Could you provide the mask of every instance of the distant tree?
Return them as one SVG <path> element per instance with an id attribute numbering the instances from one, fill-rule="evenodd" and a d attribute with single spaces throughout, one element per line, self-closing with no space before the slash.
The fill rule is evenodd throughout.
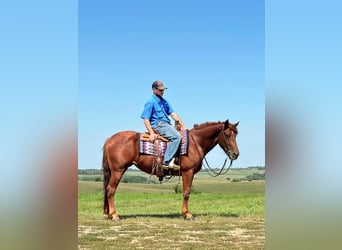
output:
<path id="1" fill-rule="evenodd" d="M 102 169 L 78 169 L 78 174 L 85 175 L 102 175 Z"/>
<path id="2" fill-rule="evenodd" d="M 121 182 L 126 183 L 157 183 L 156 180 L 153 180 L 149 178 L 142 176 L 128 176 L 124 175 L 122 178 Z"/>
<path id="3" fill-rule="evenodd" d="M 182 186 L 180 184 L 176 184 L 178 185 L 174 186 L 174 190 L 176 194 L 184 192 L 183 191 Z M 190 189 L 190 193 L 195 194 L 200 194 L 201 192 L 196 190 L 193 185 L 192 185 Z"/>
<path id="4" fill-rule="evenodd" d="M 261 173 L 254 173 L 251 175 L 246 176 L 246 179 L 250 181 L 253 180 L 264 180 L 265 178 L 265 173 L 259 174 Z"/>

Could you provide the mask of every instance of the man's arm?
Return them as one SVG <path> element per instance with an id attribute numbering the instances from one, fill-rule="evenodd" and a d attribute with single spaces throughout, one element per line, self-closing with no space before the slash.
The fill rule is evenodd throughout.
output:
<path id="1" fill-rule="evenodd" d="M 180 123 L 182 129 L 184 130 L 188 129 L 187 128 L 182 121 L 178 115 L 174 112 L 171 114 L 172 119 L 177 122 L 179 122 L 179 125 Z"/>
<path id="2" fill-rule="evenodd" d="M 156 136 L 153 129 L 152 128 L 149 120 L 147 119 L 143 119 L 144 124 L 150 135 L 149 141 L 150 140 L 152 143 L 155 140 Z"/>

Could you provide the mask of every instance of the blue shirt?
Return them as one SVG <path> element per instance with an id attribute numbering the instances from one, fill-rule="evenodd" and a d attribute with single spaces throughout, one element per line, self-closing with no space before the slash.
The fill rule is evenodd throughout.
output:
<path id="1" fill-rule="evenodd" d="M 150 122 L 152 127 L 156 126 L 159 121 L 163 121 L 169 123 L 171 122 L 168 116 L 172 114 L 174 112 L 171 106 L 168 101 L 163 98 L 160 98 L 155 95 L 151 95 L 153 96 L 149 98 L 145 104 L 144 109 L 141 115 L 142 120 L 143 119 L 148 119 Z"/>

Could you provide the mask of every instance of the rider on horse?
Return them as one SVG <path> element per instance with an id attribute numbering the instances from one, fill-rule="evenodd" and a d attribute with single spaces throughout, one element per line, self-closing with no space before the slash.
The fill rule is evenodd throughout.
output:
<path id="1" fill-rule="evenodd" d="M 169 140 L 169 144 L 165 151 L 164 160 L 162 164 L 164 169 L 172 168 L 177 171 L 180 167 L 174 163 L 172 160 L 176 153 L 179 147 L 181 140 L 181 135 L 171 124 L 169 116 L 171 116 L 173 120 L 181 126 L 181 129 L 185 130 L 187 129 L 178 115 L 175 113 L 170 104 L 167 100 L 163 98 L 164 90 L 167 89 L 161 81 L 157 80 L 152 83 L 152 87 L 153 95 L 149 98 L 145 104 L 144 109 L 141 116 L 148 131 L 150 135 L 150 141 L 153 142 L 157 137 L 157 133 L 162 136 Z"/>

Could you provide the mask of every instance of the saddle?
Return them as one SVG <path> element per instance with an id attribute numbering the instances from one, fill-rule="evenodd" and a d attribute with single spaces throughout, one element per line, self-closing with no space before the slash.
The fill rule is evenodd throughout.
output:
<path id="1" fill-rule="evenodd" d="M 140 136 L 140 140 L 145 141 L 149 141 L 149 139 L 150 133 L 148 132 L 143 132 L 145 133 L 141 133 Z M 158 134 L 157 133 L 157 138 L 155 139 L 159 139 L 165 142 L 166 142 L 170 141 L 166 138 Z"/>
<path id="2" fill-rule="evenodd" d="M 164 155 L 169 141 L 168 139 L 158 134 L 157 139 L 153 142 L 149 141 L 149 132 L 144 132 L 139 134 L 139 154 L 150 155 L 154 155 L 154 162 L 151 175 L 156 174 L 160 181 L 162 181 L 164 176 L 169 175 L 173 176 L 174 174 L 173 170 L 170 170 L 166 173 L 161 165 L 161 159 Z M 181 133 L 182 138 L 179 150 L 175 157 L 175 162 L 179 162 L 179 155 L 187 155 L 188 153 L 189 141 L 188 136 L 188 130 L 180 130 L 176 129 Z"/>
<path id="3" fill-rule="evenodd" d="M 175 123 L 174 127 L 181 135 L 182 136 L 181 143 L 184 143 L 184 133 L 182 133 L 181 127 L 179 123 L 180 122 L 176 122 L 176 125 Z M 149 141 L 149 137 L 150 133 L 149 132 L 145 132 L 140 134 L 140 140 L 143 141 Z M 157 138 L 155 139 L 160 139 L 160 140 L 165 142 L 169 142 L 170 141 L 166 138 L 162 136 L 154 131 L 157 135 Z"/>
<path id="4" fill-rule="evenodd" d="M 158 134 L 157 138 L 156 138 L 155 142 L 150 142 L 149 139 L 149 134 L 148 132 L 144 132 L 139 134 L 139 153 L 142 154 L 152 155 L 159 156 L 164 156 L 165 151 L 169 142 L 170 141 L 166 138 Z M 187 155 L 188 151 L 188 130 L 182 130 L 180 131 L 182 138 L 180 146 L 180 155 Z"/>

